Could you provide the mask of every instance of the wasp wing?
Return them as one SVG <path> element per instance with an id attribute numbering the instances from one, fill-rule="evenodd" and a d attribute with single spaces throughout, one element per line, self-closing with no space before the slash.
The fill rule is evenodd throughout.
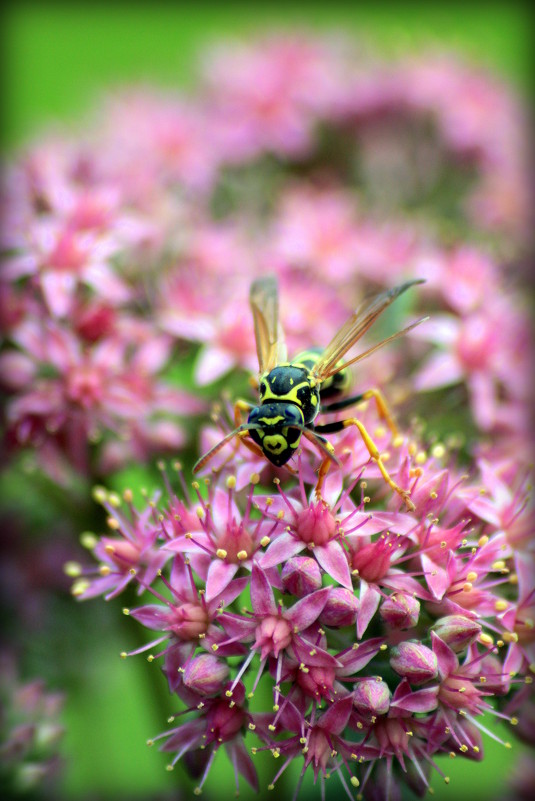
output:
<path id="1" fill-rule="evenodd" d="M 253 316 L 257 354 L 260 374 L 271 371 L 278 364 L 286 359 L 286 350 L 284 342 L 284 336 L 279 321 L 278 286 L 276 276 L 269 275 L 253 281 L 250 291 L 250 304 Z"/>
<path id="2" fill-rule="evenodd" d="M 364 301 L 342 327 L 327 346 L 314 367 L 313 374 L 315 378 L 321 381 L 339 372 L 349 364 L 363 357 L 358 357 L 344 364 L 339 363 L 341 359 L 362 336 L 366 333 L 376 320 L 395 299 L 412 286 L 424 282 L 422 279 L 416 279 L 380 293 L 370 299 Z M 394 335 L 385 340 L 373 349 L 374 350 L 398 336 Z M 370 355 L 371 350 L 365 354 Z"/>

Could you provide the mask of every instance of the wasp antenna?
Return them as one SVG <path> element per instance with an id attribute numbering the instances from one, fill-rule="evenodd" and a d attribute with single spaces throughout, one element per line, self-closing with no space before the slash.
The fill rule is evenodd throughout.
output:
<path id="1" fill-rule="evenodd" d="M 238 436 L 241 432 L 261 428 L 256 424 L 243 424 L 232 431 L 228 434 L 218 443 L 214 446 L 195 463 L 192 470 L 193 474 L 199 472 L 211 459 L 221 449 L 236 436 Z"/>

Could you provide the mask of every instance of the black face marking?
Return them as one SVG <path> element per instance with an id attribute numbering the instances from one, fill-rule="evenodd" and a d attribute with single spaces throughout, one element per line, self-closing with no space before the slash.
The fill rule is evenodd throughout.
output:
<path id="1" fill-rule="evenodd" d="M 295 453 L 301 437 L 304 418 L 300 407 L 293 403 L 277 402 L 273 403 L 265 403 L 252 409 L 249 415 L 248 423 L 260 426 L 260 428 L 250 430 L 250 438 L 259 445 L 267 459 L 278 467 L 284 465 Z"/>

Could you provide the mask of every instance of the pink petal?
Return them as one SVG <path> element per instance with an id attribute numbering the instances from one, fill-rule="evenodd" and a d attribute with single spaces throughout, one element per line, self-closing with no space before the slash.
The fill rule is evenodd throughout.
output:
<path id="1" fill-rule="evenodd" d="M 139 371 L 143 374 L 147 374 L 151 375 L 158 372 L 164 368 L 169 358 L 171 350 L 171 342 L 168 337 L 158 336 L 160 337 L 153 336 L 147 342 L 143 343 L 136 353 L 132 363 L 132 368 Z"/>
<path id="2" fill-rule="evenodd" d="M 258 564 L 254 563 L 251 576 L 251 602 L 254 614 L 258 616 L 273 615 L 277 615 L 277 607 L 272 588 L 265 573 Z"/>
<path id="3" fill-rule="evenodd" d="M 344 676 L 349 676 L 362 670 L 378 652 L 381 645 L 385 642 L 384 638 L 373 638 L 359 644 L 359 647 L 355 649 L 351 648 L 336 657 L 342 663 L 343 667 L 337 670 L 337 675 L 341 677 Z"/>
<path id="4" fill-rule="evenodd" d="M 292 645 L 292 649 L 297 660 L 310 667 L 314 666 L 338 668 L 339 664 L 337 659 L 326 651 L 318 646 L 304 640 L 300 641 L 294 638 Z"/>
<path id="5" fill-rule="evenodd" d="M 288 622 L 299 631 L 306 629 L 316 620 L 323 610 L 330 592 L 330 588 L 328 587 L 310 594 L 296 602 L 286 613 L 285 617 Z"/>
<path id="6" fill-rule="evenodd" d="M 202 350 L 196 365 L 194 373 L 196 382 L 201 386 L 209 384 L 221 377 L 233 367 L 235 363 L 233 355 L 228 352 L 216 347 L 209 345 Z"/>
<path id="7" fill-rule="evenodd" d="M 169 624 L 169 614 L 166 607 L 155 605 L 147 605 L 131 610 L 129 615 L 146 627 L 156 630 L 165 630 Z"/>
<path id="8" fill-rule="evenodd" d="M 219 605 L 223 604 L 224 607 L 230 604 L 245 590 L 248 585 L 250 580 L 249 575 L 232 580 L 219 595 L 213 598 L 210 604 L 210 611 L 214 613 Z"/>
<path id="9" fill-rule="evenodd" d="M 422 554 L 421 557 L 423 572 L 424 570 L 427 585 L 437 600 L 441 600 L 450 585 L 450 579 L 447 570 L 442 567 L 435 562 L 426 554 Z"/>
<path id="10" fill-rule="evenodd" d="M 459 334 L 460 323 L 458 319 L 452 315 L 444 314 L 434 314 L 423 326 L 415 328 L 410 332 L 410 336 L 416 339 L 433 342 L 440 345 L 451 346 L 456 342 Z"/>
<path id="11" fill-rule="evenodd" d="M 299 539 L 295 537 L 289 532 L 283 532 L 271 543 L 265 553 L 261 556 L 260 561 L 261 566 L 266 569 L 277 565 L 301 552 L 305 547 L 305 543 Z"/>
<path id="12" fill-rule="evenodd" d="M 378 590 L 372 585 L 368 585 L 366 581 L 362 579 L 360 581 L 360 605 L 357 617 L 357 638 L 361 639 L 377 609 L 380 601 L 381 596 Z"/>
<path id="13" fill-rule="evenodd" d="M 446 386 L 460 382 L 463 377 L 463 372 L 460 364 L 453 354 L 442 352 L 436 352 L 431 355 L 427 361 L 415 376 L 414 385 L 417 391 L 434 389 L 440 387 Z"/>
<path id="14" fill-rule="evenodd" d="M 248 752 L 243 742 L 239 740 L 234 740 L 225 744 L 226 749 L 230 760 L 235 769 L 239 772 L 257 793 L 259 788 L 258 783 L 258 779 L 256 769 Z"/>
<path id="15" fill-rule="evenodd" d="M 488 429 L 492 427 L 496 421 L 497 403 L 496 386 L 494 376 L 488 372 L 481 371 L 472 373 L 469 377 L 468 384 L 470 395 L 471 407 L 476 421 L 481 428 Z"/>
<path id="16" fill-rule="evenodd" d="M 216 559 L 211 562 L 208 572 L 206 583 L 206 593 L 205 597 L 208 602 L 223 592 L 235 575 L 238 570 L 239 565 L 225 562 L 224 560 Z"/>
<path id="17" fill-rule="evenodd" d="M 321 717 L 319 723 L 320 727 L 331 734 L 341 734 L 347 725 L 353 706 L 353 701 L 352 694 L 332 704 L 324 713 Z"/>
<path id="18" fill-rule="evenodd" d="M 440 676 L 444 679 L 457 670 L 459 665 L 457 656 L 449 646 L 441 640 L 435 632 L 431 630 L 432 649 L 437 657 Z"/>
<path id="19" fill-rule="evenodd" d="M 68 315 L 72 305 L 77 282 L 76 277 L 70 273 L 48 270 L 41 278 L 41 284 L 45 300 L 53 316 L 58 317 L 64 317 Z"/>
<path id="20" fill-rule="evenodd" d="M 439 687 L 434 686 L 411 692 L 398 700 L 392 700 L 390 706 L 410 712 L 417 713 L 422 713 L 429 712 L 436 709 L 438 702 L 437 698 Z"/>
<path id="21" fill-rule="evenodd" d="M 211 514 L 214 530 L 226 530 L 229 523 L 232 519 L 239 520 L 240 516 L 239 510 L 233 498 L 229 494 L 218 487 L 215 491 L 211 506 Z"/>
<path id="22" fill-rule="evenodd" d="M 346 553 L 340 544 L 336 540 L 332 540 L 323 546 L 319 546 L 314 549 L 314 553 L 317 560 L 320 565 L 333 579 L 346 588 L 352 590 L 353 586 L 349 569 Z"/>

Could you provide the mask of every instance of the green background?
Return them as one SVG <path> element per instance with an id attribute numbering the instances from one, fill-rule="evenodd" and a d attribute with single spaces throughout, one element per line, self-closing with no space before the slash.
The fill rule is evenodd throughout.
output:
<path id="1" fill-rule="evenodd" d="M 428 45 L 453 48 L 512 83 L 527 98 L 530 92 L 532 22 L 527 3 L 503 2 L 451 3 L 381 2 L 365 7 L 357 3 L 219 3 L 38 3 L 9 2 L 3 12 L 3 106 L 2 147 L 9 152 L 36 137 L 43 128 L 58 121 L 81 125 L 101 93 L 118 84 L 140 81 L 168 86 L 194 86 L 197 55 L 202 47 L 224 36 L 243 36 L 289 26 L 319 30 L 340 29 L 386 53 L 410 52 Z M 66 764 L 64 795 L 70 799 L 145 799 L 183 786 L 185 797 L 192 797 L 190 788 L 179 768 L 172 774 L 166 772 L 164 756 L 146 747 L 145 740 L 167 727 L 165 717 L 171 710 L 156 663 L 149 665 L 142 656 L 122 662 L 118 652 L 136 647 L 137 625 L 121 616 L 121 600 L 105 606 L 100 600 L 77 606 L 70 598 L 59 599 L 53 627 L 33 657 L 54 687 L 67 686 L 69 692 L 64 718 L 67 729 L 64 745 Z M 453 780 L 446 787 L 437 775 L 433 783 L 436 801 L 498 798 L 520 748 L 510 751 L 488 740 L 483 766 L 457 759 L 440 763 Z M 204 798 L 226 798 L 233 794 L 233 775 L 220 757 L 205 788 Z M 328 797 L 339 796 L 343 791 L 336 777 L 328 785 Z M 313 796 L 307 783 L 301 798 L 319 796 L 319 787 Z M 254 796 L 243 783 L 241 797 L 246 799 Z M 261 772 L 261 787 L 267 786 L 270 773 Z"/>

